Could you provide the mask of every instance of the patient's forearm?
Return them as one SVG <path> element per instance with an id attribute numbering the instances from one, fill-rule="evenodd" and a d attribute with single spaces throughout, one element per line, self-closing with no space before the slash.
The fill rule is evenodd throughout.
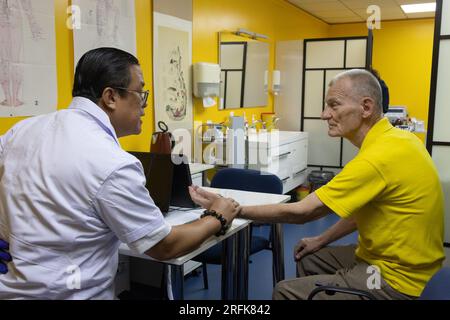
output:
<path id="1" fill-rule="evenodd" d="M 355 221 L 353 217 L 345 219 L 340 219 L 337 223 L 332 226 L 319 236 L 321 237 L 324 244 L 325 245 L 326 245 L 339 239 L 357 230 L 357 226 Z"/>
<path id="2" fill-rule="evenodd" d="M 244 206 L 240 214 L 240 217 L 247 219 L 264 222 L 275 223 L 283 223 L 302 224 L 309 221 L 315 220 L 324 216 L 331 211 L 320 201 L 320 199 L 313 193 L 300 202 L 284 204 L 253 206 Z"/>

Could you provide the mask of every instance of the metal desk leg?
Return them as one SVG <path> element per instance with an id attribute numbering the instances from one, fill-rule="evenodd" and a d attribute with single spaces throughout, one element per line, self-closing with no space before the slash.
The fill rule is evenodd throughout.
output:
<path id="1" fill-rule="evenodd" d="M 284 237 L 282 225 L 283 224 L 277 223 L 272 226 L 273 251 L 273 275 L 274 285 L 280 281 L 285 280 L 284 256 Z"/>
<path id="2" fill-rule="evenodd" d="M 221 292 L 222 300 L 234 300 L 234 289 L 237 285 L 236 264 L 236 258 L 237 246 L 236 235 L 233 235 L 222 241 L 222 281 Z"/>
<path id="3" fill-rule="evenodd" d="M 174 300 L 184 300 L 184 265 L 170 265 L 171 275 L 171 279 L 173 296 Z"/>
<path id="4" fill-rule="evenodd" d="M 237 281 L 238 281 L 236 289 L 235 299 L 240 300 L 248 300 L 249 271 L 249 265 L 250 243 L 250 224 L 247 227 L 238 232 L 238 238 L 237 271 Z"/>

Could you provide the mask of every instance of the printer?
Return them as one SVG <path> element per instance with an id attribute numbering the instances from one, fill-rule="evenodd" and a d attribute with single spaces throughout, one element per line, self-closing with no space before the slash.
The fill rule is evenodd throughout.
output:
<path id="1" fill-rule="evenodd" d="M 408 121 L 408 117 L 407 108 L 404 106 L 389 106 L 388 111 L 389 112 L 385 113 L 385 117 L 387 117 L 391 124 L 395 126 L 407 125 Z"/>

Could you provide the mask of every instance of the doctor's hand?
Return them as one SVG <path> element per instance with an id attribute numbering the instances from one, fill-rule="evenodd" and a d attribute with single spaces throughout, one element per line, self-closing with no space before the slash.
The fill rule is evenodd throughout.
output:
<path id="1" fill-rule="evenodd" d="M 190 186 L 189 188 L 189 192 L 192 199 L 195 203 L 199 205 L 208 210 L 210 210 L 213 202 L 221 197 L 220 195 L 210 192 L 207 191 L 197 186 Z"/>
<path id="2" fill-rule="evenodd" d="M 321 249 L 325 244 L 325 242 L 323 241 L 321 236 L 315 236 L 317 237 L 302 238 L 297 244 L 294 249 L 294 257 L 295 261 L 299 261 L 300 260 L 305 256 L 309 254 L 313 253 Z"/>
<path id="3" fill-rule="evenodd" d="M 216 212 L 220 214 L 227 220 L 227 225 L 231 224 L 232 220 L 238 215 L 241 209 L 240 205 L 234 199 L 228 198 L 219 197 L 218 199 L 214 200 L 214 201 L 211 205 L 210 210 L 214 210 Z"/>
<path id="4" fill-rule="evenodd" d="M 7 265 L 6 263 L 11 261 L 12 259 L 10 255 L 7 251 L 9 248 L 9 244 L 5 241 L 0 239 L 0 273 L 2 274 L 6 274 L 8 271 Z"/>

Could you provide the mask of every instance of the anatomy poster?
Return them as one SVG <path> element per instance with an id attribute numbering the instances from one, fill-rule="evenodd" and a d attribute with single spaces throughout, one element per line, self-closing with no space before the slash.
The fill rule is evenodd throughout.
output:
<path id="1" fill-rule="evenodd" d="M 155 12 L 154 17 L 154 74 L 155 124 L 159 121 L 164 121 L 169 127 L 170 131 L 181 128 L 191 130 L 193 126 L 192 96 L 191 79 L 192 53 L 192 22 L 174 17 Z"/>
<path id="2" fill-rule="evenodd" d="M 57 102 L 56 53 L 54 6 L 54 0 L 42 0 L 38 1 L 24 0 L 0 0 L 0 117 L 7 117 L 30 116 L 48 113 L 56 110 Z"/>
<path id="3" fill-rule="evenodd" d="M 75 66 L 83 54 L 92 49 L 103 47 L 115 47 L 126 51 L 136 56 L 136 29 L 134 0 L 73 0 L 72 5 L 79 7 L 81 19 L 81 29 L 74 29 L 74 52 Z"/>

